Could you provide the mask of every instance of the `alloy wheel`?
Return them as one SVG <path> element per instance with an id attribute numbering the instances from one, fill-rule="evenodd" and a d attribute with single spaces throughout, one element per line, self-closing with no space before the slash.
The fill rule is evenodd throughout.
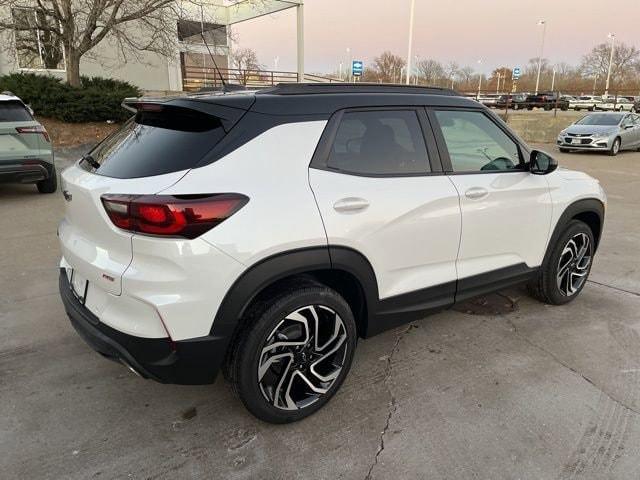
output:
<path id="1" fill-rule="evenodd" d="M 328 307 L 320 305 L 309 305 L 296 310 L 281 320 L 268 336 L 261 349 L 257 372 L 257 378 L 261 392 L 266 400 L 277 408 L 285 410 L 298 410 L 312 405 L 331 389 L 342 370 L 347 354 L 347 331 L 343 321 L 335 311 Z"/>
<path id="2" fill-rule="evenodd" d="M 583 233 L 579 233 L 570 238 L 562 252 L 559 259 L 556 279 L 558 288 L 563 295 L 569 297 L 575 294 L 582 286 L 586 280 L 592 260 L 592 249 L 591 242 L 587 234 Z"/>

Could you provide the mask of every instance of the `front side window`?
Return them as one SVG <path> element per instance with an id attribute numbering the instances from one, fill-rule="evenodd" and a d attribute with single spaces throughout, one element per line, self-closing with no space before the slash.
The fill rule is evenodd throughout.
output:
<path id="1" fill-rule="evenodd" d="M 430 171 L 426 146 L 416 111 L 412 110 L 395 111 L 381 110 L 377 111 L 348 112 L 343 115 L 330 151 L 327 167 L 345 172 L 364 175 L 400 175 L 423 174 Z"/>
<path id="2" fill-rule="evenodd" d="M 497 125 L 481 112 L 444 110 L 434 112 L 439 124 L 448 150 L 453 172 L 497 171 L 512 171 L 522 167 L 518 145 L 501 129 Z"/>
<path id="3" fill-rule="evenodd" d="M 65 69 L 64 54 L 60 37 L 61 27 L 49 12 L 42 9 L 22 8 L 13 8 L 12 13 L 15 31 L 15 44 L 18 63 L 19 68 L 61 70 Z"/>

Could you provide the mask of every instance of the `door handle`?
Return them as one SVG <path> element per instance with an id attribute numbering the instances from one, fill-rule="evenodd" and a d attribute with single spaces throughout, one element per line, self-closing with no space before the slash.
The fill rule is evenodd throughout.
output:
<path id="1" fill-rule="evenodd" d="M 482 187 L 472 187 L 465 192 L 465 196 L 470 199 L 475 199 L 473 200 L 480 199 L 486 197 L 489 193 L 490 192 L 486 189 Z"/>
<path id="2" fill-rule="evenodd" d="M 333 206 L 334 210 L 341 212 L 354 212 L 361 211 L 369 207 L 369 202 L 366 200 L 361 198 L 349 197 L 336 201 Z"/>

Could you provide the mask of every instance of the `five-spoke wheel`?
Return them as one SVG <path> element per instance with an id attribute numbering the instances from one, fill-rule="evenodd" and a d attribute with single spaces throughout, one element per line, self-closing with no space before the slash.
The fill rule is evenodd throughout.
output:
<path id="1" fill-rule="evenodd" d="M 574 235 L 566 244 L 561 254 L 558 262 L 556 279 L 558 288 L 563 295 L 568 296 L 574 295 L 582 286 L 586 280 L 591 265 L 592 253 L 592 244 L 586 233 L 581 232 Z"/>
<path id="2" fill-rule="evenodd" d="M 266 340 L 261 352 L 257 370 L 257 377 L 261 391 L 266 400 L 279 409 L 294 410 L 306 407 L 316 402 L 327 392 L 342 370 L 347 351 L 347 333 L 343 321 L 333 309 L 322 305 L 310 305 L 298 309 L 285 317 L 272 331 Z"/>
<path id="3" fill-rule="evenodd" d="M 313 413 L 323 406 L 337 390 L 349 371 L 356 344 L 357 332 L 354 318 L 351 309 L 345 300 L 334 290 L 306 280 L 303 286 L 285 289 L 276 293 L 264 303 L 257 303 L 256 310 L 247 315 L 252 319 L 245 332 L 239 337 L 230 360 L 228 374 L 234 389 L 250 412 L 262 420 L 274 423 L 284 423 L 299 420 Z"/>

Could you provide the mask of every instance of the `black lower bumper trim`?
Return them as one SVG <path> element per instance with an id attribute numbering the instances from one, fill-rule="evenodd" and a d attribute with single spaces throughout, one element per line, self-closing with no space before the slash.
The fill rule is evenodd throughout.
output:
<path id="1" fill-rule="evenodd" d="M 51 174 L 52 164 L 43 160 L 24 159 L 20 160 L 0 160 L 0 183 L 35 183 L 47 179 Z"/>
<path id="2" fill-rule="evenodd" d="M 71 289 L 65 269 L 61 267 L 59 279 L 60 294 L 71 323 L 83 340 L 97 352 L 110 359 L 124 363 L 143 377 L 166 383 L 192 385 L 213 383 L 224 359 L 228 342 L 226 337 L 207 336 L 183 341 L 173 341 L 169 338 L 143 338 L 126 334 L 101 323 L 97 317 L 81 303 Z"/>

